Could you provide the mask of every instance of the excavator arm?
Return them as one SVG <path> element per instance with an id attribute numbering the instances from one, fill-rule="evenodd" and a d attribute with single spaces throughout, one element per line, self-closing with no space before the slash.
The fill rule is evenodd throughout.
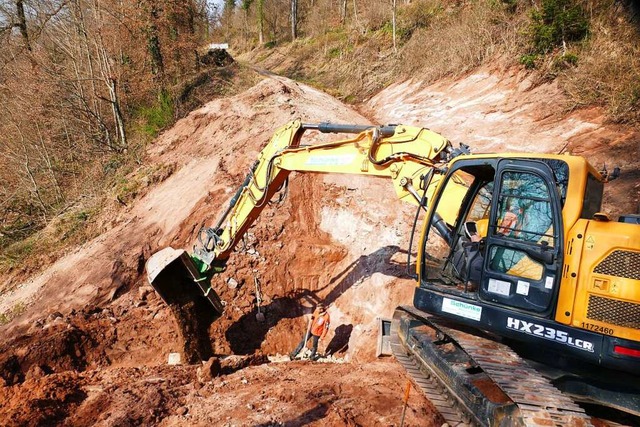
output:
<path id="1" fill-rule="evenodd" d="M 269 200 L 285 185 L 291 171 L 305 172 L 355 174 L 390 178 L 399 199 L 419 206 L 424 195 L 429 196 L 434 190 L 440 177 L 433 174 L 456 155 L 468 152 L 466 147 L 454 150 L 449 141 L 428 129 L 401 125 L 391 125 L 378 127 L 363 125 L 303 124 L 299 121 L 293 121 L 278 129 L 251 167 L 247 176 L 232 198 L 227 208 L 215 226 L 202 228 L 199 233 L 198 244 L 190 256 L 185 251 L 166 248 L 153 255 L 147 263 L 148 280 L 164 300 L 171 305 L 178 299 L 190 294 L 194 297 L 205 296 L 217 312 L 222 314 L 223 306 L 210 283 L 213 275 L 224 270 L 226 262 L 237 243 L 259 216 Z M 302 136 L 306 130 L 315 130 L 324 133 L 339 133 L 356 134 L 353 138 L 311 145 L 302 145 Z M 446 222 L 452 224 L 457 212 L 440 212 Z M 452 199 L 451 207 L 458 206 L 465 192 L 461 190 L 457 204 L 455 192 L 449 195 Z"/>

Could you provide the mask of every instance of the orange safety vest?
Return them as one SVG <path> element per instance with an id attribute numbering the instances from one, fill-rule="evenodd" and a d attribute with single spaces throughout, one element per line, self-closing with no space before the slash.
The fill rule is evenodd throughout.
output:
<path id="1" fill-rule="evenodd" d="M 311 330 L 311 334 L 315 336 L 322 336 L 325 331 L 328 331 L 330 323 L 330 316 L 326 311 L 321 315 L 317 310 L 313 313 L 312 317 Z"/>

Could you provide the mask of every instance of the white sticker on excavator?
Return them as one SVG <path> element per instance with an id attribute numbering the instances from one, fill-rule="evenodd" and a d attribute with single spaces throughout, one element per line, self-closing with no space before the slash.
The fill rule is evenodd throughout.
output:
<path id="1" fill-rule="evenodd" d="M 311 166 L 340 166 L 352 164 L 355 158 L 355 154 L 343 154 L 341 155 L 314 155 L 308 158 L 304 165 Z"/>
<path id="2" fill-rule="evenodd" d="M 496 280 L 498 279 L 489 279 L 487 291 L 493 293 L 505 296 L 509 296 L 511 291 L 511 283 L 506 281 Z"/>
<path id="3" fill-rule="evenodd" d="M 450 299 L 448 298 L 443 298 L 442 307 L 442 311 L 477 321 L 481 319 L 482 307 L 467 303 Z"/>
<path id="4" fill-rule="evenodd" d="M 545 288 L 547 289 L 551 289 L 553 288 L 554 278 L 553 276 L 547 276 L 545 280 Z"/>
<path id="5" fill-rule="evenodd" d="M 530 282 L 524 281 L 518 280 L 517 284 L 516 293 L 522 295 L 527 296 L 529 293 Z"/>

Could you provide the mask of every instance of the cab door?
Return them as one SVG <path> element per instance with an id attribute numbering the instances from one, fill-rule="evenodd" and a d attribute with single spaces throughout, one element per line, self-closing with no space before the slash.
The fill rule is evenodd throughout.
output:
<path id="1" fill-rule="evenodd" d="M 541 161 L 503 159 L 498 162 L 486 241 L 485 255 L 479 297 L 483 300 L 548 316 L 554 308 L 563 251 L 561 202 L 551 168 Z"/>

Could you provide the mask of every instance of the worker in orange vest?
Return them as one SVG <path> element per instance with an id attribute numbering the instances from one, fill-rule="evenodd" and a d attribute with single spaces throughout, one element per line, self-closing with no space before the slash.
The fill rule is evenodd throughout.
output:
<path id="1" fill-rule="evenodd" d="M 323 303 L 318 303 L 314 312 L 313 312 L 312 317 L 305 334 L 295 350 L 288 355 L 292 361 L 306 344 L 310 337 L 312 340 L 312 349 L 310 357 L 310 360 L 317 360 L 318 358 L 316 354 L 319 340 L 323 340 L 329 330 L 330 324 L 330 317 Z"/>

